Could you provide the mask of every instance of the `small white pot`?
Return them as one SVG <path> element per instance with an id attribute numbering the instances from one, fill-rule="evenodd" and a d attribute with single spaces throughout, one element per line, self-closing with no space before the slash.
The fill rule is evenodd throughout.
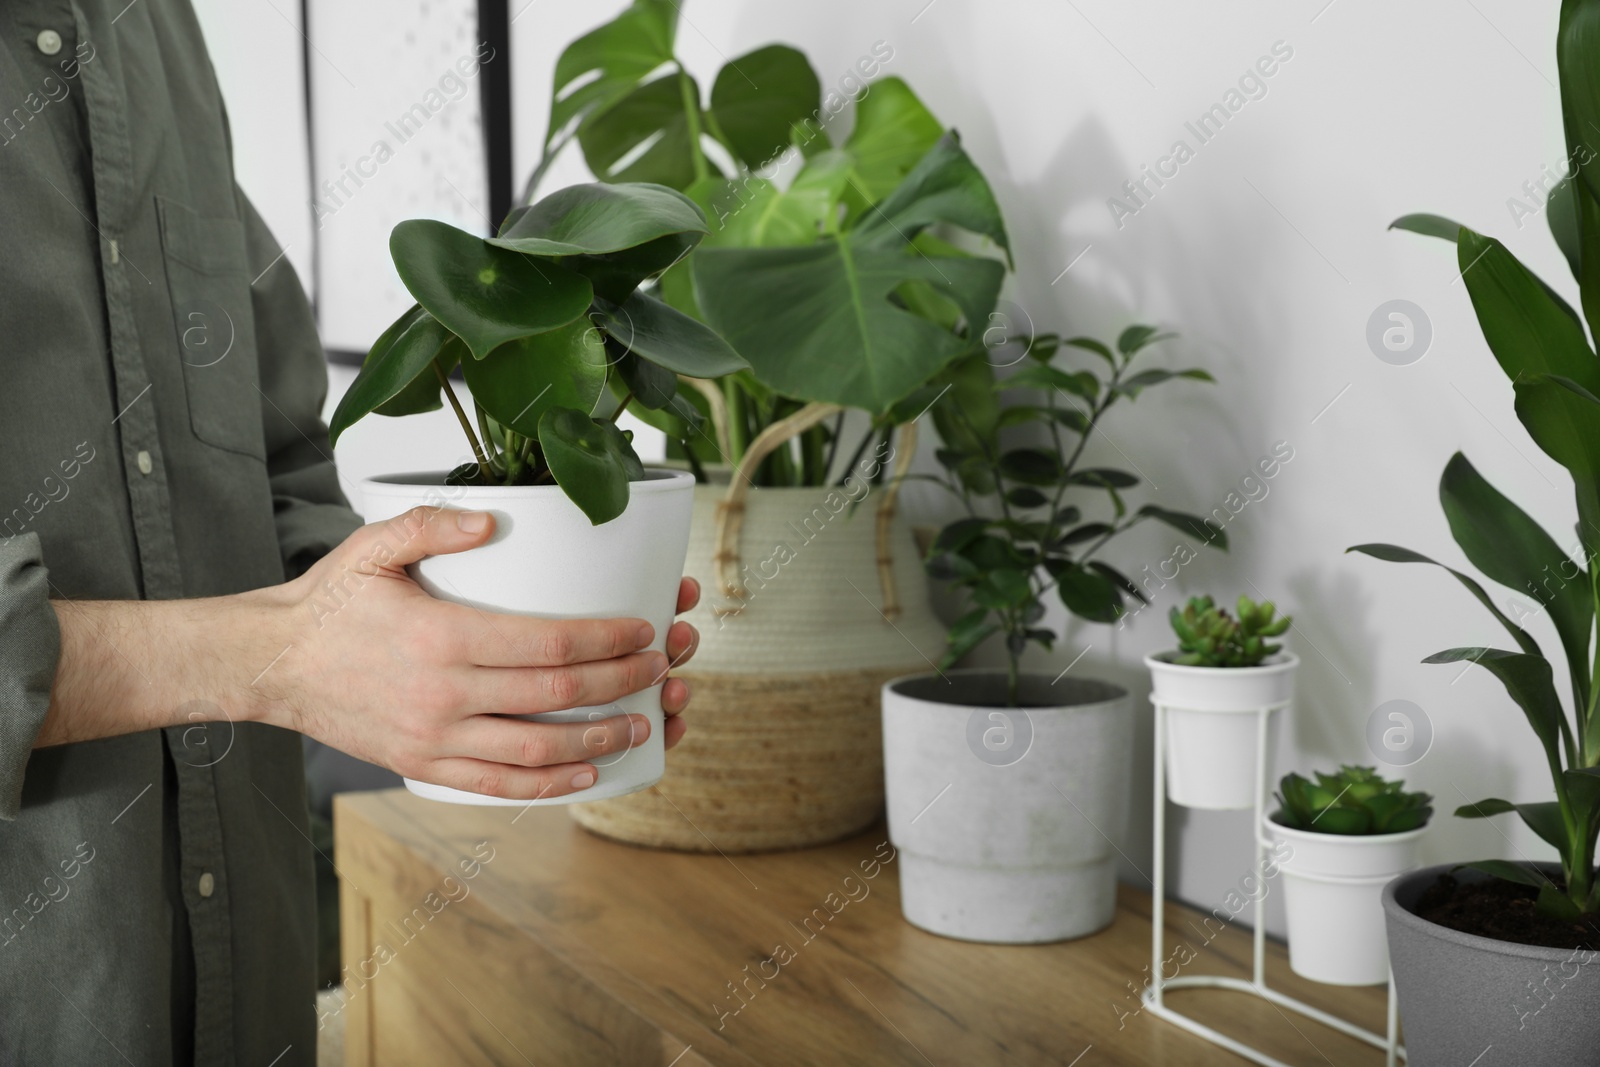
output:
<path id="1" fill-rule="evenodd" d="M 1320 833 L 1288 828 L 1266 818 L 1263 829 L 1281 853 L 1293 849 L 1280 863 L 1284 884 L 1290 966 L 1297 975 L 1326 984 L 1354 986 L 1386 983 L 1389 976 L 1388 944 L 1382 895 L 1385 884 L 1416 867 L 1416 844 L 1428 826 L 1400 833 L 1362 836 Z"/>
<path id="2" fill-rule="evenodd" d="M 617 519 L 595 527 L 558 486 L 478 487 L 444 486 L 442 472 L 377 477 L 362 482 L 366 520 L 387 520 L 421 504 L 492 512 L 497 528 L 487 544 L 465 552 L 429 557 L 407 569 L 420 586 L 438 598 L 494 612 L 554 618 L 642 617 L 656 629 L 652 649 L 664 651 L 687 551 L 694 481 L 690 474 L 652 469 L 644 480 L 629 483 L 629 505 Z M 664 770 L 663 725 L 660 697 L 663 682 L 604 707 L 582 707 L 528 717 L 543 722 L 593 721 L 628 713 L 645 715 L 651 722 L 650 738 L 632 749 L 589 761 L 597 770 L 597 782 L 587 790 L 530 802 L 545 805 L 604 799 L 646 789 L 660 779 Z M 497 798 L 407 779 L 406 788 L 423 797 L 465 804 L 524 806 L 530 801 Z"/>
<path id="3" fill-rule="evenodd" d="M 1234 810 L 1252 808 L 1256 797 L 1256 750 L 1259 709 L 1290 702 L 1298 659 L 1293 653 L 1280 653 L 1258 667 L 1232 668 L 1180 666 L 1167 661 L 1164 653 L 1144 657 L 1152 676 L 1152 701 L 1166 705 L 1167 735 L 1165 739 L 1168 798 L 1191 809 Z M 1268 751 L 1269 759 L 1278 717 L 1274 714 L 1269 722 Z"/>
<path id="4" fill-rule="evenodd" d="M 1125 830 L 1131 772 L 1132 718 L 1127 690 L 1104 682 L 1076 678 L 1052 685 L 1048 674 L 1022 676 L 1023 709 L 1004 708 L 1004 674 L 993 671 L 950 671 L 941 675 L 919 674 L 890 681 L 883 688 L 884 761 L 890 838 L 898 853 L 903 914 L 910 923 L 936 934 L 973 941 L 1015 943 L 1058 941 L 1092 934 L 1110 924 L 1115 911 L 1116 845 Z"/>

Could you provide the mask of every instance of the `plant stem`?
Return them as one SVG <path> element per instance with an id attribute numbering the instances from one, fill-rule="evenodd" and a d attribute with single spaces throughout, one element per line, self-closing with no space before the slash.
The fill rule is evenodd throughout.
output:
<path id="1" fill-rule="evenodd" d="M 610 420 L 613 424 L 617 423 L 635 396 L 630 390 L 623 398 Z"/>
<path id="2" fill-rule="evenodd" d="M 681 96 L 684 108 L 692 162 L 696 180 L 703 180 L 710 176 L 709 168 L 700 144 L 701 132 L 701 117 L 700 106 L 693 82 L 680 63 L 678 76 Z"/>
<path id="3" fill-rule="evenodd" d="M 749 439 L 745 408 L 745 394 L 736 381 L 728 380 L 726 386 L 726 395 L 728 415 L 728 451 L 727 460 L 731 466 L 738 466 L 748 446 Z"/>
<path id="4" fill-rule="evenodd" d="M 485 484 L 492 484 L 492 476 L 487 456 L 447 378 L 436 359 L 431 364 L 445 396 L 448 400 L 469 440 L 482 477 Z"/>
<path id="5" fill-rule="evenodd" d="M 833 466 L 837 453 L 842 433 L 846 412 L 841 410 L 834 422 L 829 444 L 818 484 L 823 485 L 827 484 L 828 478 Z"/>

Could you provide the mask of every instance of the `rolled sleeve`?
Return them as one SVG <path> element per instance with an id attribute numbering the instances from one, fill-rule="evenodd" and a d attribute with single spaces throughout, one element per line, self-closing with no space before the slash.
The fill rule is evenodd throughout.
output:
<path id="1" fill-rule="evenodd" d="M 362 524 L 341 490 L 326 426 L 320 418 L 328 387 L 325 359 L 309 305 L 296 272 L 254 208 L 240 192 L 251 269 L 258 275 L 252 286 L 252 305 L 259 358 L 267 461 L 279 542 L 286 575 L 292 578 L 303 572 Z"/>
<path id="2" fill-rule="evenodd" d="M 0 820 L 14 821 L 20 812 L 24 775 L 37 737 L 47 714 L 60 652 L 60 624 L 49 598 L 49 584 L 39 537 L 32 532 L 0 540 L 0 708 Z"/>

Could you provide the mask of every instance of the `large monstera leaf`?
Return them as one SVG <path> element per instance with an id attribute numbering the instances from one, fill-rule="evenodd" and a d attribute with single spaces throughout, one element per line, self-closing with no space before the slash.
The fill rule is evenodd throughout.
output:
<path id="1" fill-rule="evenodd" d="M 984 324 L 996 302 L 1005 267 L 992 259 L 961 256 L 929 256 L 911 247 L 911 241 L 930 224 L 946 221 L 987 236 L 1005 249 L 1006 236 L 993 195 L 952 134 L 931 149 L 890 196 L 874 208 L 856 229 L 805 246 L 781 248 L 707 248 L 694 255 L 694 285 L 704 316 L 749 362 L 763 385 L 799 399 L 836 403 L 881 414 L 971 346 L 966 340 L 891 300 L 891 294 L 908 282 L 920 282 L 954 303 L 969 324 Z"/>
<path id="2" fill-rule="evenodd" d="M 945 133 L 944 127 L 903 80 L 897 77 L 888 77 L 875 82 L 870 90 L 856 105 L 854 129 L 843 146 L 853 161 L 845 196 L 850 215 L 854 217 L 892 192 Z"/>
<path id="3" fill-rule="evenodd" d="M 731 60 L 720 71 L 711 89 L 711 116 L 721 138 L 732 153 L 750 170 L 756 170 L 771 161 L 788 146 L 793 125 L 815 116 L 820 110 L 820 82 L 804 55 L 792 47 L 773 44 Z"/>

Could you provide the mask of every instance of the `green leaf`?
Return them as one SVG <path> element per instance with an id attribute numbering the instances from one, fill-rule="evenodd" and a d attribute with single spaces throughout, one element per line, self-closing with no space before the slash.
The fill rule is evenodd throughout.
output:
<path id="1" fill-rule="evenodd" d="M 581 319 L 558 329 L 509 342 L 480 360 L 465 360 L 462 370 L 473 397 L 493 419 L 527 436 L 539 436 L 543 413 L 557 406 L 591 412 L 605 385 L 608 363 L 603 340 L 587 320 Z"/>
<path id="2" fill-rule="evenodd" d="M 1093 560 L 1086 564 L 1088 568 L 1104 576 L 1125 593 L 1146 604 L 1150 602 L 1148 598 L 1140 587 L 1128 577 L 1110 565 L 1098 560 Z"/>
<path id="3" fill-rule="evenodd" d="M 1506 629 L 1524 652 L 1534 656 L 1541 655 L 1539 647 L 1531 636 L 1502 612 L 1495 604 L 1485 589 L 1472 577 L 1409 549 L 1382 543 L 1369 543 L 1348 547 L 1345 552 L 1359 552 L 1388 562 L 1423 563 L 1439 567 L 1454 576 Z"/>
<path id="4" fill-rule="evenodd" d="M 1027 571 L 1015 569 L 997 569 L 984 574 L 972 590 L 973 600 L 987 609 L 1002 610 L 1018 607 L 1032 598 L 1033 594 Z"/>
<path id="5" fill-rule="evenodd" d="M 711 89 L 711 114 L 733 154 L 750 170 L 756 170 L 774 158 L 788 145 L 792 125 L 816 114 L 820 109 L 820 86 L 818 77 L 803 54 L 791 47 L 774 43 L 729 61 L 718 74 Z"/>
<path id="6" fill-rule="evenodd" d="M 1143 371 L 1119 382 L 1115 390 L 1131 399 L 1136 398 L 1143 389 L 1177 378 L 1196 380 L 1214 383 L 1215 379 L 1210 373 L 1202 369 L 1194 368 L 1175 372 L 1161 369 Z"/>
<path id="7" fill-rule="evenodd" d="M 1100 341 L 1086 337 L 1075 337 L 1062 342 L 1063 344 L 1080 348 L 1094 353 L 1102 357 L 1115 370 L 1117 362 L 1110 348 Z"/>
<path id="8" fill-rule="evenodd" d="M 1481 647 L 1465 647 L 1446 650 L 1428 657 L 1422 662 L 1434 664 L 1468 661 L 1481 666 L 1497 677 L 1513 700 L 1523 711 L 1553 765 L 1560 765 L 1559 747 L 1565 722 L 1564 713 L 1554 687 L 1550 663 L 1542 656 Z"/>
<path id="9" fill-rule="evenodd" d="M 336 444 L 341 434 L 358 420 L 395 398 L 425 374 L 433 383 L 434 408 L 439 407 L 437 378 L 430 366 L 453 337 L 448 330 L 421 308 L 413 306 L 385 331 L 374 344 L 352 384 L 338 404 L 329 424 L 330 444 Z"/>
<path id="10" fill-rule="evenodd" d="M 1145 504 L 1138 509 L 1137 514 L 1154 519 L 1180 531 L 1214 546 L 1225 552 L 1228 548 L 1228 540 L 1225 530 L 1208 524 L 1208 520 L 1194 515 L 1164 508 L 1151 504 Z"/>
<path id="11" fill-rule="evenodd" d="M 564 326 L 585 313 L 594 295 L 588 280 L 557 265 L 491 245 L 483 239 L 441 222 L 420 219 L 403 221 L 393 229 L 390 240 L 391 254 L 402 281 L 420 305 L 466 343 L 475 358 L 481 359 L 505 342 Z"/>
<path id="12" fill-rule="evenodd" d="M 1577 317 L 1570 307 L 1499 242 L 1463 227 L 1458 247 L 1458 261 L 1487 343 L 1507 376 L 1515 383 L 1537 376 L 1554 374 L 1572 379 L 1593 393 L 1600 394 L 1600 370 Z"/>
<path id="13" fill-rule="evenodd" d="M 1012 480 L 1035 486 L 1054 486 L 1058 484 L 1063 473 L 1059 457 L 1053 453 L 1038 449 L 1025 448 L 1010 450 L 999 458 L 999 467 L 1002 475 Z"/>
<path id="14" fill-rule="evenodd" d="M 1566 652 L 1579 703 L 1587 705 L 1589 640 L 1594 621 L 1594 608 L 1585 574 L 1533 519 L 1486 481 L 1461 452 L 1456 452 L 1447 465 L 1440 480 L 1440 499 L 1453 536 L 1467 558 L 1487 577 L 1521 594 L 1530 595 L 1548 610 Z"/>
<path id="15" fill-rule="evenodd" d="M 1453 220 L 1437 215 L 1422 213 L 1404 215 L 1390 223 L 1389 229 L 1398 229 L 1447 240 L 1453 243 L 1457 242 L 1462 226 Z"/>
<path id="16" fill-rule="evenodd" d="M 1100 381 L 1094 374 L 1084 371 L 1069 373 L 1048 365 L 1032 365 L 1005 379 L 1002 384 L 1006 388 L 1031 388 L 1049 390 L 1059 390 L 1067 394 L 1093 401 L 1099 396 Z"/>
<path id="17" fill-rule="evenodd" d="M 1009 254 L 1009 243 L 1001 212 L 990 187 L 953 132 L 945 134 L 919 161 L 891 193 L 863 214 L 853 230 L 861 243 L 878 242 L 899 248 L 926 228 L 936 224 L 954 225 L 989 238 Z"/>
<path id="18" fill-rule="evenodd" d="M 439 377 L 429 369 L 420 373 L 398 393 L 373 409 L 373 413 L 388 417 L 400 417 L 442 409 L 444 402 Z M 434 360 L 442 374 L 447 378 L 463 358 L 470 358 L 463 342 L 452 334 Z"/>
<path id="19" fill-rule="evenodd" d="M 1068 531 L 1057 540 L 1056 547 L 1065 547 L 1099 538 L 1113 532 L 1114 528 L 1107 523 L 1099 522 L 1091 522 L 1076 527 Z"/>
<path id="20" fill-rule="evenodd" d="M 601 112 L 595 114 L 578 128 L 578 139 L 590 171 L 606 182 L 651 182 L 682 190 L 696 180 L 689 106 L 699 109 L 699 87 L 692 77 L 675 70 L 639 86 Z"/>
<path id="21" fill-rule="evenodd" d="M 979 518 L 969 518 L 958 520 L 947 525 L 937 534 L 932 547 L 933 551 L 959 551 L 985 533 L 991 524 L 990 520 Z"/>
<path id="22" fill-rule="evenodd" d="M 1109 468 L 1088 468 L 1075 471 L 1067 478 L 1068 484 L 1084 485 L 1109 489 L 1130 488 L 1139 485 L 1139 478 L 1131 473 Z"/>
<path id="23" fill-rule="evenodd" d="M 671 371 L 640 358 L 634 352 L 624 352 L 616 363 L 617 372 L 636 403 L 645 409 L 660 410 L 668 407 L 677 398 L 678 376 Z"/>
<path id="24" fill-rule="evenodd" d="M 1552 188 L 1545 206 L 1548 225 L 1552 235 L 1567 261 L 1575 279 L 1582 279 L 1582 265 L 1583 238 L 1580 227 L 1578 191 L 1574 186 L 1574 178 L 1564 178 Z"/>
<path id="25" fill-rule="evenodd" d="M 1011 506 L 1026 509 L 1041 507 L 1049 503 L 1049 498 L 1036 489 L 1026 486 L 1022 486 L 1010 490 L 1006 495 L 1007 501 Z"/>
<path id="26" fill-rule="evenodd" d="M 1454 813 L 1457 817 L 1470 819 L 1491 817 L 1512 812 L 1518 813 L 1526 824 L 1545 841 L 1563 852 L 1568 848 L 1566 829 L 1558 804 L 1551 802 L 1518 805 L 1499 798 L 1488 798 L 1477 803 L 1460 806 Z"/>
<path id="27" fill-rule="evenodd" d="M 1468 868 L 1478 870 L 1500 879 L 1541 889 L 1550 881 L 1547 877 L 1532 867 L 1503 860 L 1485 860 L 1461 864 L 1453 870 Z"/>
<path id="28" fill-rule="evenodd" d="M 996 433 L 1002 417 L 997 398 L 993 368 L 981 352 L 955 361 L 941 371 L 929 384 L 941 391 L 931 410 L 937 433 L 942 441 L 969 454 L 993 453 L 997 447 Z"/>
<path id="29" fill-rule="evenodd" d="M 749 365 L 715 331 L 664 303 L 642 292 L 635 292 L 619 306 L 603 298 L 595 299 L 599 324 L 608 336 L 642 358 L 674 372 L 700 378 L 715 378 L 747 369 Z"/>
<path id="30" fill-rule="evenodd" d="M 1130 357 L 1151 342 L 1158 332 L 1158 327 L 1144 325 L 1134 325 L 1126 328 L 1119 337 L 1117 341 L 1117 347 L 1124 357 Z"/>
<path id="31" fill-rule="evenodd" d="M 611 423 L 592 418 L 584 412 L 570 408 L 554 407 L 546 410 L 540 421 L 538 436 L 542 452 L 556 482 L 594 525 L 600 525 L 620 515 L 628 504 L 630 468 L 638 468 L 638 460 L 626 438 Z"/>
<path id="32" fill-rule="evenodd" d="M 999 630 L 999 626 L 988 621 L 990 613 L 987 608 L 980 608 L 962 616 L 950 628 L 947 635 L 947 648 L 939 663 L 939 670 L 947 669 L 983 641 Z"/>
<path id="33" fill-rule="evenodd" d="M 1104 575 L 1074 563 L 1063 568 L 1056 577 L 1060 597 L 1065 607 L 1073 614 L 1093 622 L 1108 623 L 1115 622 L 1122 615 L 1122 597 L 1116 585 Z"/>
<path id="34" fill-rule="evenodd" d="M 941 137 L 945 130 L 900 77 L 890 76 L 874 82 L 870 91 L 856 103 L 853 131 L 843 147 L 855 162 L 846 194 L 850 216 L 859 215 L 867 206 L 880 200 L 894 190 Z"/>
<path id="35" fill-rule="evenodd" d="M 1600 5 L 1593 0 L 1563 0 L 1558 28 L 1557 55 L 1564 122 L 1569 158 L 1578 165 L 1578 178 L 1573 187 L 1580 250 L 1577 258 L 1582 304 L 1592 332 L 1600 336 L 1600 65 L 1595 61 L 1600 52 Z"/>
<path id="36" fill-rule="evenodd" d="M 554 158 L 584 124 L 632 91 L 642 80 L 672 60 L 678 9 L 676 0 L 637 0 L 614 19 L 572 42 L 560 55 L 555 67 L 543 157 L 528 186 L 535 188 Z"/>

